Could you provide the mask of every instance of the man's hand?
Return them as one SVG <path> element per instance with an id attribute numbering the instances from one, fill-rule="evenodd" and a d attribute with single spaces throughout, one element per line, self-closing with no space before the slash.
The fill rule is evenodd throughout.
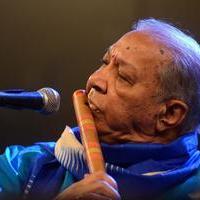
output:
<path id="1" fill-rule="evenodd" d="M 120 196 L 117 190 L 118 190 L 116 181 L 110 176 L 107 174 L 103 172 L 95 172 L 97 173 L 89 174 L 85 175 L 84 179 L 80 181 L 73 184 L 57 196 L 56 200 L 106 200 L 119 200 Z"/>

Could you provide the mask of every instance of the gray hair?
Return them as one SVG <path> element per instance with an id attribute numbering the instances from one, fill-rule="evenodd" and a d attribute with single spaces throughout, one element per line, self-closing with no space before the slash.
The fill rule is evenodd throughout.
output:
<path id="1" fill-rule="evenodd" d="M 140 31 L 149 34 L 156 40 L 168 48 L 172 54 L 172 63 L 168 66 L 161 69 L 159 73 L 161 86 L 160 89 L 160 95 L 164 101 L 171 98 L 180 99 L 186 103 L 189 107 L 189 111 L 186 118 L 184 126 L 184 131 L 188 131 L 192 130 L 196 128 L 200 122 L 200 47 L 198 43 L 190 36 L 186 34 L 172 25 L 168 23 L 158 20 L 150 18 L 152 19 L 148 19 L 140 20 L 133 26 L 133 31 Z"/>

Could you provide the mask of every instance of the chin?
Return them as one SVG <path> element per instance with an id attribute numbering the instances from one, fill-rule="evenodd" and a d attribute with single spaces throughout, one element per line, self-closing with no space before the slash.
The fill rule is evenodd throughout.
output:
<path id="1" fill-rule="evenodd" d="M 113 139 L 113 134 L 116 132 L 114 131 L 105 123 L 101 121 L 95 121 L 96 129 L 97 129 L 98 137 L 100 141 L 101 142 L 111 144 L 116 143 L 114 142 L 112 141 L 115 140 L 115 136 Z"/>
<path id="2" fill-rule="evenodd" d="M 99 136 L 107 134 L 110 132 L 112 132 L 112 131 L 109 127 L 105 122 L 101 120 L 95 119 L 95 125 Z"/>
<path id="3" fill-rule="evenodd" d="M 104 116 L 99 114 L 100 115 L 93 115 L 95 124 L 97 130 L 98 136 L 101 142 L 112 143 L 111 140 L 116 139 L 114 138 L 113 137 L 113 136 L 117 130 L 115 130 L 115 127 L 114 127 L 106 121 L 105 117 Z"/>
<path id="4" fill-rule="evenodd" d="M 109 131 L 108 130 L 108 129 L 106 125 L 101 122 L 95 122 L 95 124 L 98 134 L 103 134 Z"/>

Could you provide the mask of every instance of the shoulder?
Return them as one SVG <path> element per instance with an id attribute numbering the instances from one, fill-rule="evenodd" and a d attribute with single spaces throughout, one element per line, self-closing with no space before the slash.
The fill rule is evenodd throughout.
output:
<path id="1" fill-rule="evenodd" d="M 17 194 L 21 193 L 21 191 L 30 173 L 35 165 L 36 161 L 42 157 L 45 157 L 51 159 L 52 156 L 53 158 L 53 151 L 55 144 L 54 142 L 49 142 L 47 143 L 38 143 L 31 146 L 26 147 L 19 145 L 13 145 L 6 148 L 4 153 L 0 156 L 0 178 L 1 176 L 0 183 L 0 198 L 3 194 L 10 193 Z"/>
<path id="2" fill-rule="evenodd" d="M 3 161 L 4 164 L 13 165 L 11 166 L 15 169 L 18 169 L 22 163 L 27 163 L 28 165 L 32 164 L 30 163 L 41 156 L 53 156 L 53 151 L 55 144 L 54 142 L 49 142 L 45 143 L 37 143 L 31 146 L 27 146 L 27 147 L 19 145 L 15 145 L 7 147 L 5 150 L 4 154 L 0 155 L 0 160 Z M 2 162 L 1 163 L 2 165 Z"/>
<path id="3" fill-rule="evenodd" d="M 168 191 L 162 196 L 164 198 L 160 198 L 163 200 L 168 199 L 172 200 L 179 199 L 187 200 L 196 199 L 200 199 L 200 167 L 193 175 L 184 182 L 174 187 Z"/>

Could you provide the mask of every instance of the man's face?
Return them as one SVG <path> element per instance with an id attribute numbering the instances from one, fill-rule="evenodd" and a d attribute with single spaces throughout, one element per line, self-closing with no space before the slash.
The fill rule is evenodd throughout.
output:
<path id="1" fill-rule="evenodd" d="M 158 101 L 157 94 L 159 87 L 159 82 L 158 69 L 168 62 L 168 59 L 163 48 L 159 45 L 150 37 L 146 34 L 139 32 L 129 32 L 112 45 L 103 57 L 103 64 L 98 70 L 91 75 L 87 83 L 86 91 L 88 95 L 88 101 L 93 114 L 100 139 L 105 142 L 112 143 L 117 143 L 134 141 L 143 142 L 150 136 L 155 134 L 155 126 L 161 104 Z"/>

